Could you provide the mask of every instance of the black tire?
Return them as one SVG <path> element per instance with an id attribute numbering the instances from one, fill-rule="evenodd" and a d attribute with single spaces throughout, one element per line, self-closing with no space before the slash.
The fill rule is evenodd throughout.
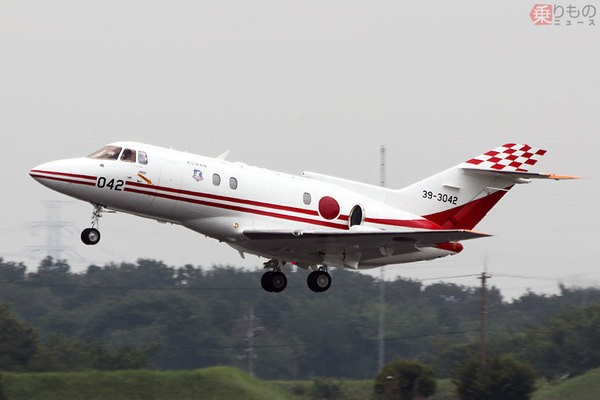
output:
<path id="1" fill-rule="evenodd" d="M 267 271 L 262 275 L 261 280 L 261 285 L 264 290 L 268 292 L 272 292 L 275 290 L 274 289 L 272 285 L 272 275 L 275 273 L 272 271 Z"/>
<path id="2" fill-rule="evenodd" d="M 310 290 L 317 293 L 327 291 L 331 285 L 332 281 L 331 276 L 327 272 L 323 271 L 314 271 L 309 274 L 307 278 L 307 284 Z"/>
<path id="3" fill-rule="evenodd" d="M 280 272 L 273 272 L 273 274 L 271 278 L 271 287 L 273 288 L 273 292 L 279 293 L 285 289 L 287 285 L 287 279 L 284 273 Z"/>
<path id="4" fill-rule="evenodd" d="M 81 239 L 84 244 L 89 245 L 93 245 L 97 244 L 100 240 L 101 236 L 100 237 L 100 233 L 97 229 L 93 228 L 87 228 L 82 231 L 81 235 Z"/>

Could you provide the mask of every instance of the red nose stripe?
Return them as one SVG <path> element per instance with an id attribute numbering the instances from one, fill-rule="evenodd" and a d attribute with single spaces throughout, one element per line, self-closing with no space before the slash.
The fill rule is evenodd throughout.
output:
<path id="1" fill-rule="evenodd" d="M 62 172 L 53 171 L 37 170 L 30 170 L 29 174 L 33 177 L 44 177 L 43 175 L 51 175 L 68 177 L 77 178 L 83 179 L 96 180 L 96 177 L 94 176 L 85 175 L 68 173 Z"/>

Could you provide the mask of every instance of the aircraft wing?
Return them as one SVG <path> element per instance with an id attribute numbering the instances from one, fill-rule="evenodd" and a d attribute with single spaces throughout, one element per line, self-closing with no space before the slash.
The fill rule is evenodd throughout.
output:
<path id="1" fill-rule="evenodd" d="M 313 240 L 343 242 L 347 244 L 374 243 L 393 241 L 418 243 L 425 246 L 441 243 L 471 239 L 490 236 L 490 235 L 470 230 L 442 230 L 426 231 L 422 230 L 408 231 L 342 231 L 338 232 L 334 231 L 306 231 L 260 230 L 245 230 L 244 235 L 248 238 L 254 240 L 292 240 L 296 241 L 307 240 Z"/>
<path id="2" fill-rule="evenodd" d="M 469 230 L 444 230 L 426 231 L 422 230 L 406 231 L 357 230 L 343 231 L 313 231 L 255 230 L 245 230 L 244 235 L 247 239 L 244 246 L 290 261 L 300 261 L 310 263 L 327 261 L 327 256 L 344 258 L 343 264 L 357 268 L 359 261 L 365 263 L 371 260 L 417 252 L 422 248 L 433 247 L 439 244 L 490 236 L 489 235 Z M 350 258 L 356 259 L 354 263 L 348 262 Z"/>

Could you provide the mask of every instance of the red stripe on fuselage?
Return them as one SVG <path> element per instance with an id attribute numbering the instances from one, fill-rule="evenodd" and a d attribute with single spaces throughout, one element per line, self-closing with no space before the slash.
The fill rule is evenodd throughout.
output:
<path id="1" fill-rule="evenodd" d="M 329 222 L 288 215 L 267 211 L 232 205 L 211 202 L 203 200 L 195 199 L 162 193 L 150 193 L 145 191 L 129 188 L 126 187 L 125 191 L 129 192 L 148 195 L 177 201 L 181 201 L 189 203 L 235 211 L 260 215 L 270 217 L 289 220 L 339 229 L 345 230 L 349 229 L 347 225 L 342 225 Z"/>
<path id="2" fill-rule="evenodd" d="M 279 210 L 305 214 L 309 215 L 318 216 L 318 212 L 315 210 L 306 209 L 269 203 L 231 197 L 212 194 L 172 188 L 152 185 L 151 188 L 172 193 L 207 198 L 217 200 L 232 202 L 266 208 L 270 208 Z M 141 187 L 148 188 L 149 185 L 135 182 L 127 182 L 127 186 Z"/>
<path id="3" fill-rule="evenodd" d="M 339 229 L 348 230 L 347 225 L 297 216 L 233 205 L 219 203 L 196 199 L 182 196 L 191 196 L 246 205 L 302 214 L 319 217 L 318 211 L 296 207 L 219 195 L 186 190 L 135 182 L 126 182 L 125 191 L 133 193 L 164 198 L 212 207 L 282 219 Z M 29 175 L 35 178 L 46 179 L 88 186 L 95 186 L 96 176 L 51 171 L 31 170 Z M 441 229 L 436 223 L 428 220 L 406 220 L 365 218 L 365 222 L 386 225 L 422 229 Z M 348 221 L 348 215 L 340 215 L 337 220 Z M 135 187 L 158 191 L 167 192 L 163 193 L 134 189 Z M 61 177 L 86 179 L 94 182 L 80 181 Z"/>
<path id="4" fill-rule="evenodd" d="M 319 215 L 316 210 L 312 210 L 257 201 L 224 196 L 166 187 L 160 186 L 152 186 L 152 188 L 172 193 L 212 199 L 238 203 L 255 206 L 299 213 L 315 216 Z M 426 219 L 418 220 L 403 220 L 389 219 L 365 218 L 365 222 L 384 225 L 433 230 L 440 229 L 439 225 Z M 303 222 L 311 221 L 320 225 L 339 228 L 344 226 L 337 224 L 327 223 L 323 221 L 318 221 L 297 217 L 285 218 Z M 149 188 L 148 185 L 135 182 L 128 182 L 127 185 L 130 186 Z M 343 221 L 348 221 L 349 215 L 340 215 L 337 219 Z M 203 205 L 215 206 L 219 206 L 218 203 L 207 202 Z M 177 199 L 187 201 L 188 198 L 177 197 Z M 252 210 L 254 209 L 243 208 L 242 212 L 252 212 L 243 210 Z M 274 214 L 273 216 L 285 216 L 282 214 Z M 137 193 L 145 193 L 141 191 L 134 191 Z M 345 225 L 343 229 L 349 229 Z"/>
<path id="5" fill-rule="evenodd" d="M 47 178 L 44 176 L 34 175 L 37 174 L 42 174 L 55 175 L 69 177 L 79 178 L 83 179 L 96 180 L 96 177 L 87 175 L 68 173 L 54 171 L 36 170 L 31 170 L 30 172 L 30 176 L 35 177 Z"/>
<path id="6" fill-rule="evenodd" d="M 79 184 L 89 186 L 95 186 L 95 182 L 91 182 L 81 181 L 71 179 L 63 178 L 56 176 L 51 176 L 41 175 L 35 174 L 30 172 L 30 176 L 34 178 L 51 180 L 69 183 Z"/>

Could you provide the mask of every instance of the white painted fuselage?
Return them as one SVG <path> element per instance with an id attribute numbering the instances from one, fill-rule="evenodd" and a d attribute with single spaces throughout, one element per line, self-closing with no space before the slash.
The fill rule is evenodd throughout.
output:
<path id="1" fill-rule="evenodd" d="M 352 230 L 421 229 L 439 229 L 438 225 L 424 218 L 393 207 L 354 190 L 346 189 L 342 179 L 338 185 L 318 179 L 320 175 L 308 173 L 304 176 L 297 176 L 216 158 L 212 158 L 134 142 L 118 142 L 111 145 L 145 153 L 147 163 L 125 162 L 119 159 L 100 159 L 85 157 L 55 161 L 36 166 L 30 173 L 34 178 L 47 187 L 72 197 L 111 209 L 161 221 L 178 224 L 231 245 L 238 250 L 272 258 L 279 258 L 284 254 L 261 254 L 242 233 L 248 230 L 277 230 L 310 231 L 318 230 L 349 231 L 349 215 L 354 207 L 359 207 L 362 214 Z M 392 262 L 403 262 L 430 258 L 421 248 L 414 256 L 400 255 L 386 262 L 369 263 L 364 257 L 358 267 L 368 268 Z M 320 259 L 286 259 L 292 262 L 313 263 L 324 262 Z M 431 259 L 444 255 L 449 251 L 434 249 Z M 386 189 L 368 185 L 363 185 L 384 194 Z"/>
<path id="2" fill-rule="evenodd" d="M 314 270 L 307 282 L 313 291 L 325 291 L 331 282 L 325 267 L 361 268 L 432 259 L 458 253 L 463 248 L 459 241 L 486 236 L 471 230 L 510 188 L 533 178 L 568 179 L 573 177 L 530 173 L 524 168 L 535 164 L 546 152 L 526 145 L 507 144 L 400 190 L 393 190 L 339 178 L 307 172 L 298 176 L 227 161 L 223 157 L 211 158 L 135 142 L 116 142 L 86 157 L 54 161 L 37 166 L 29 172 L 32 177 L 49 188 L 94 205 L 92 227 L 81 233 L 85 244 L 96 244 L 100 238 L 96 223 L 102 210 L 110 209 L 183 226 L 228 244 L 243 254 L 247 252 L 271 259 L 265 265 L 274 270 L 264 274 L 262 285 L 268 291 L 281 291 L 285 286 L 285 277 L 281 271 L 286 262 Z"/>

